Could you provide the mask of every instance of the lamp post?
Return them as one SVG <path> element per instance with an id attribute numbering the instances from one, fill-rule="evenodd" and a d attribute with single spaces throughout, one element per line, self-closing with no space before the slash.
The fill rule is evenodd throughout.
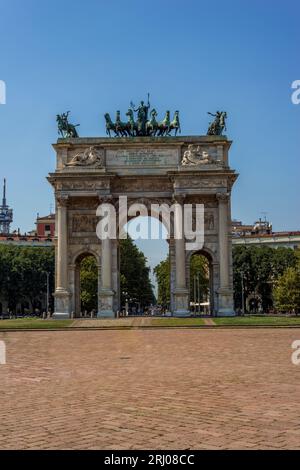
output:
<path id="1" fill-rule="evenodd" d="M 197 278 L 198 282 L 198 307 L 199 315 L 201 314 L 200 299 L 200 274 L 198 274 L 198 280 Z"/>
<path id="2" fill-rule="evenodd" d="M 196 275 L 194 275 L 194 315 L 196 315 L 196 302 L 197 298 L 196 287 Z"/>
<path id="3" fill-rule="evenodd" d="M 125 297 L 125 313 L 127 317 L 129 312 L 128 296 L 128 292 L 126 291 L 127 292 L 122 292 L 122 293 Z"/>
<path id="4" fill-rule="evenodd" d="M 241 280 L 242 296 L 242 315 L 246 314 L 245 313 L 245 307 L 244 290 L 244 272 L 242 271 L 240 272 L 241 276 Z"/>
<path id="5" fill-rule="evenodd" d="M 49 300 L 50 296 L 49 289 L 49 283 L 50 285 L 49 280 L 50 274 L 49 272 L 45 272 L 47 281 L 47 285 L 46 300 L 46 313 L 48 313 L 49 309 Z"/>

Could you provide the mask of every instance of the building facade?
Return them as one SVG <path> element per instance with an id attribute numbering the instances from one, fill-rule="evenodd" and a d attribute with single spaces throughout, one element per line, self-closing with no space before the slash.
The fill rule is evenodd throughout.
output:
<path id="1" fill-rule="evenodd" d="M 233 246 L 241 245 L 246 246 L 268 246 L 272 248 L 276 248 L 283 247 L 295 250 L 300 248 L 300 231 L 280 232 L 273 232 L 272 224 L 266 220 L 259 219 L 252 225 L 245 225 L 240 221 L 232 220 L 232 242 Z"/>

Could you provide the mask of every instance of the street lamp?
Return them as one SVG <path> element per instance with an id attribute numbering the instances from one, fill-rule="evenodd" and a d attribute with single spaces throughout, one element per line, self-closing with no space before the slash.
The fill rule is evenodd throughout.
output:
<path id="1" fill-rule="evenodd" d="M 241 276 L 241 280 L 242 296 L 242 315 L 246 314 L 245 313 L 245 307 L 244 290 L 244 272 L 242 271 L 240 272 Z"/>
<path id="2" fill-rule="evenodd" d="M 126 291 L 127 292 L 122 292 L 122 293 L 125 297 L 125 311 L 127 317 L 129 312 L 128 296 L 128 292 Z"/>
<path id="3" fill-rule="evenodd" d="M 46 300 L 46 313 L 48 313 L 49 309 L 49 304 L 50 294 L 49 289 L 50 291 L 50 285 L 49 280 L 50 274 L 49 272 L 45 272 L 47 281 L 47 285 Z"/>

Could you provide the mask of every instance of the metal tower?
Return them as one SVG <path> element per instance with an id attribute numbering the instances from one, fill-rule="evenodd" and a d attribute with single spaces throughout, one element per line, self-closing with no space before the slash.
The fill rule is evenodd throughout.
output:
<path id="1" fill-rule="evenodd" d="M 6 235 L 10 233 L 10 225 L 13 221 L 13 210 L 8 207 L 6 200 L 6 179 L 4 179 L 2 205 L 0 205 L 0 233 Z"/>

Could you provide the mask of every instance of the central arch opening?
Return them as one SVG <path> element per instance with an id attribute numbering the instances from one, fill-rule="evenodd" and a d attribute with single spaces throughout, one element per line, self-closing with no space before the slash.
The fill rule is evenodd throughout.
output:
<path id="1" fill-rule="evenodd" d="M 128 235 L 128 240 L 121 240 L 120 259 L 120 303 L 121 311 L 126 315 L 162 315 L 165 311 L 166 306 L 158 303 L 158 289 L 155 271 L 156 266 L 168 256 L 169 250 L 169 246 L 167 240 L 167 231 L 163 224 L 155 217 L 138 215 L 130 220 L 124 227 Z M 126 247 L 127 253 L 125 252 L 124 247 Z"/>

